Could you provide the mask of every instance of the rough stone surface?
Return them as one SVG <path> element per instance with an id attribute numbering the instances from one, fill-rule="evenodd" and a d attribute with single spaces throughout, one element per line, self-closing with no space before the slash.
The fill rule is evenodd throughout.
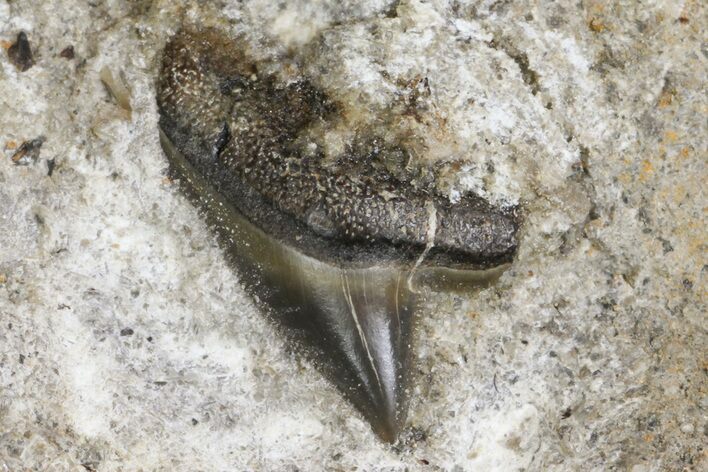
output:
<path id="1" fill-rule="evenodd" d="M 0 2 L 0 43 L 6 51 L 24 30 L 32 48 L 34 66 L 21 72 L 5 53 L 0 56 L 0 470 L 576 470 L 705 470 L 706 416 L 705 217 L 706 143 L 706 11 L 699 1 L 620 2 L 306 1 L 48 1 Z M 405 136 L 417 150 L 416 163 L 439 169 L 439 183 L 453 200 L 470 189 L 501 203 L 521 203 L 526 217 L 516 262 L 495 286 L 473 294 L 430 294 L 417 331 L 417 361 L 408 429 L 398 446 L 385 446 L 313 368 L 288 350 L 254 309 L 196 211 L 165 176 L 166 161 L 158 144 L 155 81 L 162 45 L 182 24 L 215 26 L 245 39 L 255 55 L 286 76 L 302 69 L 339 97 L 360 106 L 350 122 L 361 127 L 388 109 L 391 140 Z M 401 118 L 398 112 L 423 77 L 431 90 L 423 108 Z M 129 104 L 105 90 L 106 72 L 129 89 Z M 12 160 L 23 143 L 45 137 L 34 157 Z M 345 127 L 327 138 L 333 153 L 350 138 Z M 60 54 L 73 45 L 73 59 Z M 306 60 L 319 47 L 316 61 Z"/>

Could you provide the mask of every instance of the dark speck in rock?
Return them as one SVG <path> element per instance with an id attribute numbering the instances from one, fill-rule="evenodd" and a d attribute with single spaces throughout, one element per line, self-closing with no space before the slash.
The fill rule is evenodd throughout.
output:
<path id="1" fill-rule="evenodd" d="M 667 240 L 662 238 L 658 238 L 658 239 L 662 244 L 662 246 L 664 254 L 666 254 L 673 251 L 674 249 L 671 243 Z"/>
<path id="2" fill-rule="evenodd" d="M 134 334 L 134 330 L 130 328 L 124 328 L 120 331 L 120 335 L 123 336 L 130 336 Z"/>
<path id="3" fill-rule="evenodd" d="M 24 364 L 25 356 L 23 354 L 19 354 L 19 362 L 20 364 Z"/>
<path id="4" fill-rule="evenodd" d="M 197 419 L 193 418 L 191 419 L 191 423 L 194 427 L 195 426 L 200 422 Z"/>
<path id="5" fill-rule="evenodd" d="M 552 29 L 556 29 L 562 26 L 565 22 L 565 21 L 562 16 L 554 15 L 546 19 L 546 23 L 548 27 Z"/>
<path id="6" fill-rule="evenodd" d="M 70 60 L 74 59 L 75 55 L 75 53 L 73 45 L 69 45 L 60 52 L 60 57 Z"/>
<path id="7" fill-rule="evenodd" d="M 649 430 L 653 430 L 657 428 L 660 424 L 660 422 L 657 416 L 655 415 L 651 415 L 651 416 L 647 418 L 646 425 Z"/>
<path id="8" fill-rule="evenodd" d="M 394 446 L 394 450 L 400 453 L 405 450 L 411 450 L 417 447 L 418 443 L 426 441 L 427 437 L 426 431 L 419 427 L 411 426 L 403 430 L 400 435 L 397 442 Z"/>
<path id="9" fill-rule="evenodd" d="M 47 174 L 50 178 L 51 177 L 54 171 L 56 164 L 56 160 L 57 159 L 53 158 L 47 160 Z"/>
<path id="10" fill-rule="evenodd" d="M 561 417 L 562 419 L 566 419 L 570 417 L 572 413 L 572 411 L 570 407 L 569 407 L 562 412 Z"/>
<path id="11" fill-rule="evenodd" d="M 149 336 L 146 338 L 148 342 L 152 342 L 153 341 L 153 337 L 151 336 Z"/>
<path id="12" fill-rule="evenodd" d="M 39 156 L 40 150 L 45 140 L 45 136 L 40 136 L 36 138 L 22 143 L 17 151 L 11 157 L 12 162 L 18 165 L 28 165 L 31 163 L 36 162 Z"/>
<path id="13" fill-rule="evenodd" d="M 34 65 L 33 57 L 29 41 L 25 32 L 20 32 L 15 43 L 11 45 L 7 52 L 12 63 L 22 72 L 26 71 Z"/>
<path id="14" fill-rule="evenodd" d="M 388 9 L 384 12 L 384 16 L 387 18 L 397 18 L 398 16 L 398 12 L 397 10 L 400 4 L 400 0 L 397 0 L 392 3 Z"/>

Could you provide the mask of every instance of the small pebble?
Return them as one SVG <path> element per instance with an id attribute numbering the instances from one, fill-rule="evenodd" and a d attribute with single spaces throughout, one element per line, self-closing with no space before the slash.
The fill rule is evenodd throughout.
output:
<path id="1" fill-rule="evenodd" d="M 682 432 L 688 434 L 692 434 L 694 431 L 694 425 L 690 423 L 686 423 L 682 425 L 681 426 L 680 428 Z"/>
<path id="2" fill-rule="evenodd" d="M 11 45 L 7 52 L 12 63 L 22 72 L 26 71 L 34 65 L 33 57 L 29 41 L 26 34 L 24 32 L 20 32 L 15 43 Z"/>

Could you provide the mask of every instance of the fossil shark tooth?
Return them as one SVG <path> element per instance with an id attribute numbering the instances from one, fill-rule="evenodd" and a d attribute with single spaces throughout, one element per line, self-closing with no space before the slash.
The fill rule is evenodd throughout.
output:
<path id="1" fill-rule="evenodd" d="M 291 340 L 303 344 L 319 368 L 367 418 L 378 435 L 389 442 L 394 440 L 405 419 L 405 389 L 408 366 L 408 355 L 415 296 L 406 286 L 407 267 L 369 266 L 365 267 L 343 266 L 311 257 L 269 235 L 246 219 L 237 207 L 201 176 L 165 134 L 161 132 L 161 142 L 175 173 L 182 178 L 185 190 L 204 208 L 209 223 L 219 234 L 229 258 L 238 269 L 246 289 L 258 299 Z"/>
<path id="2" fill-rule="evenodd" d="M 308 78 L 284 82 L 247 57 L 241 44 L 225 39 L 217 30 L 179 32 L 165 47 L 157 94 L 162 146 L 188 194 L 202 207 L 248 291 L 260 301 L 265 311 L 288 338 L 302 346 L 318 367 L 365 417 L 381 438 L 392 443 L 405 422 L 412 327 L 421 286 L 461 287 L 495 278 L 515 254 L 517 223 L 515 213 L 494 207 L 472 194 L 453 206 L 443 197 L 403 180 L 385 167 L 365 160 L 353 149 L 347 160 L 366 164 L 350 166 L 330 162 L 314 143 L 322 129 L 338 121 L 342 109 Z"/>

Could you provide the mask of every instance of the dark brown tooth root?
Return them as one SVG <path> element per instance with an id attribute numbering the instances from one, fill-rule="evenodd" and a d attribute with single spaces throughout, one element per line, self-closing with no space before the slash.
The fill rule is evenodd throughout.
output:
<path id="1" fill-rule="evenodd" d="M 509 260 L 515 251 L 517 222 L 513 214 L 493 207 L 481 198 L 470 195 L 454 206 L 440 195 L 431 195 L 401 183 L 385 170 L 374 173 L 339 169 L 323 163 L 323 155 L 316 151 L 314 155 L 302 148 L 310 143 L 306 134 L 312 126 L 338 120 L 337 108 L 307 77 L 285 85 L 275 77 L 258 73 L 258 67 L 245 56 L 243 47 L 225 40 L 214 30 L 201 33 L 181 33 L 167 45 L 158 96 L 162 127 L 176 143 L 188 133 L 190 145 L 200 157 L 192 163 L 205 174 L 231 173 L 279 210 L 297 219 L 317 234 L 343 241 L 369 241 L 379 244 L 411 248 L 414 254 L 432 243 L 431 257 L 444 263 L 469 264 L 488 267 Z M 251 218 L 248 208 L 240 207 L 246 216 Z"/>

